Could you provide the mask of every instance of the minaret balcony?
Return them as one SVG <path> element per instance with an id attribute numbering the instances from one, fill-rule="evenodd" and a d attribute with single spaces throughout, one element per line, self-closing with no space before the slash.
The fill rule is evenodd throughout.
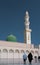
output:
<path id="1" fill-rule="evenodd" d="M 26 29 L 26 32 L 31 32 L 33 30 L 29 29 Z"/>

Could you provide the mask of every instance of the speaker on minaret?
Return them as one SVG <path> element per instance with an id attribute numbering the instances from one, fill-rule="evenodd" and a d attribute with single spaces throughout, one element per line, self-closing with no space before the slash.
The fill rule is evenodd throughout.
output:
<path id="1" fill-rule="evenodd" d="M 24 42 L 28 44 L 31 44 L 31 29 L 29 27 L 30 24 L 29 19 L 29 15 L 28 11 L 26 11 L 25 18 L 25 29 L 24 36 L 25 34 L 24 38 Z"/>

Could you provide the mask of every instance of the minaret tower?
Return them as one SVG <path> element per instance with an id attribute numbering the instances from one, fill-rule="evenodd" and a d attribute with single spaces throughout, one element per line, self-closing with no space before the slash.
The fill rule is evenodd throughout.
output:
<path id="1" fill-rule="evenodd" d="M 29 27 L 30 23 L 29 20 L 29 16 L 28 11 L 26 11 L 25 18 L 25 43 L 27 44 L 31 44 L 31 29 Z"/>

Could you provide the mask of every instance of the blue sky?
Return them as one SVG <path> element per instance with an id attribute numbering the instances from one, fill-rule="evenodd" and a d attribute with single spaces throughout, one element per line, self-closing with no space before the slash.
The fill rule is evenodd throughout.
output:
<path id="1" fill-rule="evenodd" d="M 0 40 L 6 40 L 6 37 L 10 34 L 12 34 L 16 36 L 17 37 L 17 41 L 20 42 L 24 42 L 24 27 L 25 29 L 24 22 L 24 17 L 26 10 L 29 11 L 30 19 L 30 24 L 31 22 L 30 27 L 32 30 L 32 43 L 36 44 L 40 44 L 40 0 L 0 0 Z"/>

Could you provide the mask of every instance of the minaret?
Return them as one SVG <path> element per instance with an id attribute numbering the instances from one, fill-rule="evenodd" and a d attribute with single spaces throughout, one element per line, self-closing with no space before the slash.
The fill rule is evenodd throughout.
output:
<path id="1" fill-rule="evenodd" d="M 31 44 L 31 29 L 29 27 L 30 23 L 29 20 L 29 16 L 28 11 L 26 11 L 25 18 L 25 43 L 27 44 Z"/>

